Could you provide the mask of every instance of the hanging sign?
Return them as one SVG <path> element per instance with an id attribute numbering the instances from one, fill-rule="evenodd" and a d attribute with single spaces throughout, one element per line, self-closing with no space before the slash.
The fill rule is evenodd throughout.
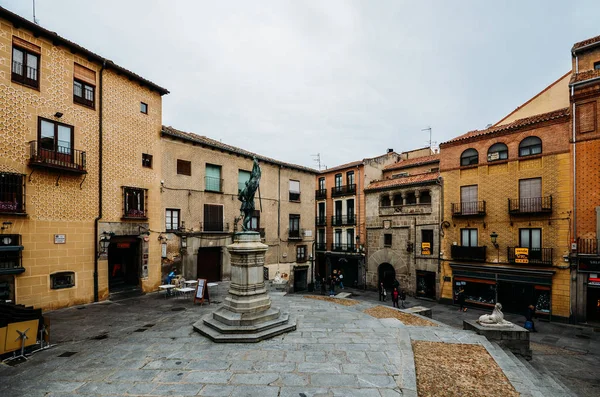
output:
<path id="1" fill-rule="evenodd" d="M 529 264 L 528 256 L 528 253 L 529 249 L 527 248 L 515 248 L 515 263 Z"/>
<path id="2" fill-rule="evenodd" d="M 427 242 L 422 242 L 421 247 L 421 254 L 424 255 L 431 255 L 431 243 Z"/>

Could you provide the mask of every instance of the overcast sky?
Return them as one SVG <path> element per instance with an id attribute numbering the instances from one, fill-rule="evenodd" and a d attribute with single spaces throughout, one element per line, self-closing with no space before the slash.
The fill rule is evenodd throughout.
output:
<path id="1" fill-rule="evenodd" d="M 600 0 L 581 1 L 384 1 L 380 0 L 348 1 L 323 0 L 305 1 L 261 1 L 108 0 L 98 1 L 66 0 L 36 0 L 36 17 L 41 25 L 170 90 L 171 94 L 163 96 L 163 123 L 277 159 L 316 168 L 312 155 L 320 153 L 322 165 L 329 167 L 385 153 L 387 147 L 399 152 L 428 145 L 428 131 L 420 131 L 430 125 L 437 143 L 497 121 L 569 70 L 571 44 L 600 34 Z M 1 6 L 32 20 L 32 0 L 0 0 Z"/>

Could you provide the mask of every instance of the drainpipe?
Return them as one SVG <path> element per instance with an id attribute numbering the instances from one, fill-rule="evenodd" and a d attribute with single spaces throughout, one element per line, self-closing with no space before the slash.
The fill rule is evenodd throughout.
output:
<path id="1" fill-rule="evenodd" d="M 99 141 L 98 152 L 99 157 L 98 162 L 99 171 L 98 172 L 99 177 L 98 184 L 98 217 L 95 218 L 94 223 L 94 269 L 93 276 L 94 298 L 94 302 L 99 302 L 98 270 L 98 266 L 99 254 L 98 250 L 99 244 L 98 237 L 99 221 L 103 215 L 102 209 L 103 205 L 102 198 L 103 187 L 102 183 L 103 179 L 103 101 L 103 73 L 106 64 L 106 60 L 104 60 L 99 74 L 99 130 L 98 143 Z"/>
<path id="2" fill-rule="evenodd" d="M 572 111 L 572 131 L 573 153 L 573 199 L 573 239 L 577 241 L 577 198 L 576 159 L 576 106 L 575 102 L 573 98 L 574 94 L 574 86 L 571 86 L 571 99 L 573 100 Z M 575 314 L 576 320 L 578 317 L 578 275 L 576 271 L 575 282 Z M 576 58 L 576 66 L 577 64 L 577 56 Z M 571 311 L 571 317 L 573 314 Z"/>
<path id="3" fill-rule="evenodd" d="M 281 218 L 280 220 L 281 212 L 281 168 L 282 166 L 280 164 L 278 171 L 278 196 L 277 205 L 278 205 L 277 209 L 278 213 L 277 222 L 277 236 L 278 240 L 277 249 L 277 263 L 280 263 L 280 259 L 281 236 L 280 230 L 281 226 Z M 278 267 L 279 269 L 279 264 Z"/>

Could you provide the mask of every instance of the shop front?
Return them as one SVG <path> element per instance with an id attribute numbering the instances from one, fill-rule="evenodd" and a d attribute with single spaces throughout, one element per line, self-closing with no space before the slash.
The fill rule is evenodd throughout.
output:
<path id="1" fill-rule="evenodd" d="M 453 281 L 454 301 L 456 302 L 458 292 L 461 288 L 464 290 L 465 302 L 469 305 L 488 308 L 492 308 L 497 302 L 501 303 L 505 312 L 520 314 L 524 313 L 527 307 L 532 304 L 536 307 L 536 315 L 551 317 L 551 300 L 552 278 L 554 271 L 549 270 L 507 268 L 495 266 L 478 266 L 463 264 L 451 264 L 453 275 Z"/>
<path id="2" fill-rule="evenodd" d="M 417 284 L 416 292 L 416 296 L 431 299 L 436 299 L 436 273 L 428 271 L 417 270 L 416 275 L 416 286 Z"/>
<path id="3" fill-rule="evenodd" d="M 583 288 L 583 301 L 584 305 L 583 310 L 585 317 L 580 319 L 587 323 L 600 324 L 600 258 L 595 256 L 590 256 L 584 257 L 582 256 L 578 258 L 578 279 L 582 281 L 580 284 Z"/>

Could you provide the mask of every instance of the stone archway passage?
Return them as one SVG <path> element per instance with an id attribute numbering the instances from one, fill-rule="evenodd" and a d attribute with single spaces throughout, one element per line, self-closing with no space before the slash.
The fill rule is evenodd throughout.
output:
<path id="1" fill-rule="evenodd" d="M 406 285 L 409 271 L 407 263 L 397 251 L 385 248 L 377 251 L 370 256 L 368 262 L 368 271 L 371 275 L 370 279 L 370 283 L 372 283 L 373 287 L 378 287 L 380 278 L 380 266 L 383 265 L 391 266 L 394 272 L 394 277 L 397 278 L 403 288 L 409 287 Z M 389 272 L 389 267 L 387 271 Z"/>
<path id="2" fill-rule="evenodd" d="M 392 289 L 396 276 L 394 267 L 388 263 L 381 263 L 378 268 L 378 279 L 379 285 L 382 281 L 385 289 L 389 290 Z"/>

